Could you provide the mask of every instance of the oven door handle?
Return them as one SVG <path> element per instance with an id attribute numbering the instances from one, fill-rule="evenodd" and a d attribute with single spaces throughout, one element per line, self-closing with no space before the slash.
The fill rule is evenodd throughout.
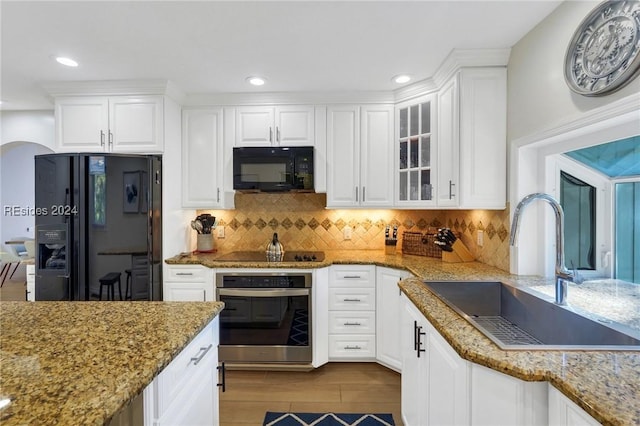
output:
<path id="1" fill-rule="evenodd" d="M 218 295 L 221 296 L 255 297 L 275 297 L 298 296 L 306 296 L 310 295 L 310 288 L 298 289 L 230 289 L 218 288 Z"/>

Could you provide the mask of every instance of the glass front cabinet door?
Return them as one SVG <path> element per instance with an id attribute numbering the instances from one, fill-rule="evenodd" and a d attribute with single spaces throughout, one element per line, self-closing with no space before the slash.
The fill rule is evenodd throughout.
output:
<path id="1" fill-rule="evenodd" d="M 435 143 L 434 133 L 435 113 L 434 95 L 399 104 L 396 109 L 396 121 L 397 125 L 396 142 L 396 154 L 398 178 L 397 182 L 396 203 L 398 207 L 404 207 L 419 206 L 423 207 L 435 205 L 434 182 L 436 175 L 434 175 Z"/>

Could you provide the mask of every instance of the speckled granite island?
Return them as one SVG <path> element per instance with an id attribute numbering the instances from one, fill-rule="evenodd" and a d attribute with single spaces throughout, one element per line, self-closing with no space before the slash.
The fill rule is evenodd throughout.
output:
<path id="1" fill-rule="evenodd" d="M 156 302 L 0 302 L 0 398 L 11 398 L 11 404 L 0 411 L 0 424 L 8 425 L 101 425 L 107 422 L 141 392 L 204 327 L 219 314 L 225 304 L 214 302 L 178 303 Z"/>
<path id="2" fill-rule="evenodd" d="M 403 291 L 462 358 L 526 381 L 547 381 L 601 423 L 613 425 L 640 425 L 640 351 L 574 351 L 542 350 L 530 351 L 502 350 L 459 315 L 441 301 L 422 284 L 422 280 L 498 280 L 520 287 L 525 287 L 552 301 L 553 281 L 539 277 L 517 276 L 481 263 L 446 263 L 434 258 L 399 254 L 387 255 L 382 250 L 326 250 L 324 262 L 299 262 L 279 263 L 257 262 L 224 262 L 216 260 L 217 254 L 204 255 L 184 254 L 166 260 L 167 264 L 198 264 L 212 268 L 319 268 L 336 264 L 366 264 L 407 270 L 417 277 L 403 280 L 399 285 Z M 640 330 L 640 286 L 631 286 L 611 280 L 606 280 L 591 287 L 570 285 L 568 299 L 573 306 Z"/>

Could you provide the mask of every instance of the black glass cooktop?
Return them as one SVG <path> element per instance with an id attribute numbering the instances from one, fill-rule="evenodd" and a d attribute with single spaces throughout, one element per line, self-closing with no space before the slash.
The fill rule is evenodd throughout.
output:
<path id="1" fill-rule="evenodd" d="M 263 251 L 234 251 L 220 256 L 215 259 L 217 261 L 252 262 L 266 262 L 266 253 Z M 285 251 L 283 262 L 318 262 L 323 261 L 325 257 L 324 252 L 320 251 Z"/>

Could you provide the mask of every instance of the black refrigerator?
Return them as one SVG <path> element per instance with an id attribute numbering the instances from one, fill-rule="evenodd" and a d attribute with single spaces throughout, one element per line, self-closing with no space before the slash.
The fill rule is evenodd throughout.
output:
<path id="1" fill-rule="evenodd" d="M 162 300 L 162 260 L 161 207 L 162 203 L 161 156 L 153 155 L 83 154 L 48 154 L 35 156 L 35 209 L 36 263 L 35 300 L 67 301 L 106 300 L 110 294 L 110 287 L 101 285 L 101 278 L 119 276 L 121 282 L 113 284 L 113 300 Z"/>

